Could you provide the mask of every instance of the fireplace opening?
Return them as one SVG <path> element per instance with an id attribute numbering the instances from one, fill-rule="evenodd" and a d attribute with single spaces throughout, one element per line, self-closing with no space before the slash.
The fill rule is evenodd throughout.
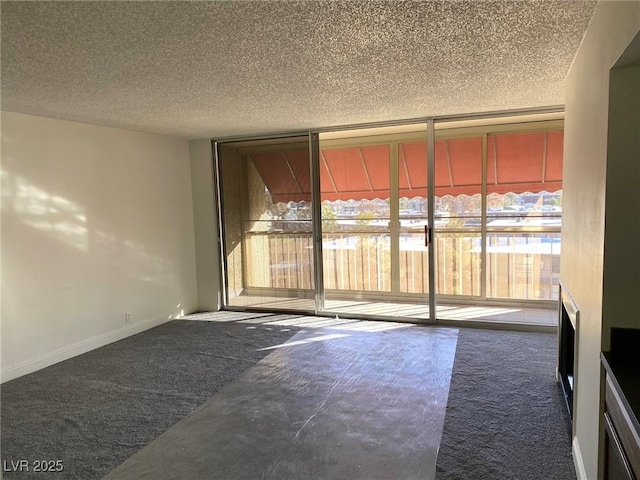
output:
<path id="1" fill-rule="evenodd" d="M 576 327 L 578 316 L 578 311 L 576 306 L 571 297 L 565 289 L 561 289 L 561 300 L 559 312 L 558 350 L 558 379 L 561 384 L 567 408 L 571 419 L 573 418 L 573 396 L 575 385 L 575 373 Z"/>

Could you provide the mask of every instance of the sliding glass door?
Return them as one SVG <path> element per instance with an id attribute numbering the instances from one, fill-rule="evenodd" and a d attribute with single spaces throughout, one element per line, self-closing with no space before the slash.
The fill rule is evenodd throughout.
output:
<path id="1" fill-rule="evenodd" d="M 223 244 L 223 260 L 225 272 L 225 305 L 235 307 L 255 307 L 267 309 L 315 311 L 315 277 L 312 226 L 312 203 L 309 137 L 297 137 L 225 143 L 219 146 L 218 156 Z"/>
<path id="2" fill-rule="evenodd" d="M 506 120 L 495 119 L 490 124 L 477 126 L 477 122 L 455 122 L 436 124 L 435 159 L 435 233 L 437 318 L 462 320 L 490 318 L 498 314 L 477 307 L 489 305 L 505 307 L 551 305 L 558 295 L 561 214 L 562 210 L 562 121 L 526 122 L 510 123 Z M 474 304 L 474 310 L 459 306 Z"/>
<path id="3" fill-rule="evenodd" d="M 482 243 L 483 221 L 482 213 L 483 137 L 457 130 L 453 131 L 436 131 L 435 152 L 435 217 L 434 228 L 436 263 L 436 292 L 439 300 L 465 299 L 474 300 L 483 295 L 482 282 Z"/>
<path id="4" fill-rule="evenodd" d="M 494 298 L 542 301 L 558 299 L 558 293 L 562 199 L 562 162 L 563 134 L 561 129 L 549 129 L 537 131 L 514 131 L 498 132 L 487 135 L 487 203 L 486 207 L 487 227 L 487 267 L 486 272 L 487 296 Z"/>
<path id="5" fill-rule="evenodd" d="M 225 307 L 307 312 L 370 318 L 404 318 L 416 321 L 491 319 L 492 312 L 477 306 L 549 305 L 557 299 L 562 195 L 562 120 L 531 122 L 521 117 L 517 122 L 512 119 L 436 122 L 334 131 L 283 138 L 218 143 L 217 154 L 223 247 Z"/>
<path id="6" fill-rule="evenodd" d="M 320 133 L 319 145 L 322 244 L 324 289 L 324 307 L 327 312 L 354 315 L 409 318 L 429 322 L 429 265 L 428 248 L 425 244 L 425 228 L 428 224 L 427 158 L 427 125 L 421 124 Z"/>

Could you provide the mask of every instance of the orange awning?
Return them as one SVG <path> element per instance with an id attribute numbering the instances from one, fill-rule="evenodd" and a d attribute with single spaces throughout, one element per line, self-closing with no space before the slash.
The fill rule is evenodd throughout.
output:
<path id="1" fill-rule="evenodd" d="M 563 131 L 543 132 L 488 135 L 487 152 L 487 193 L 535 193 L 543 191 L 554 192 L 562 188 Z M 320 150 L 320 173 L 321 197 L 323 201 L 389 198 L 390 144 Z M 482 138 L 438 140 L 435 146 L 435 196 L 440 197 L 447 195 L 472 195 L 481 193 L 482 167 Z M 271 195 L 273 202 L 309 201 L 311 197 L 309 155 L 307 148 L 291 151 L 254 154 L 250 157 Z M 427 146 L 425 141 L 398 144 L 398 176 L 400 197 L 427 197 Z"/>
<path id="2" fill-rule="evenodd" d="M 252 154 L 249 156 L 270 193 L 274 203 L 289 202 L 311 201 L 311 175 L 308 149 L 282 151 Z"/>

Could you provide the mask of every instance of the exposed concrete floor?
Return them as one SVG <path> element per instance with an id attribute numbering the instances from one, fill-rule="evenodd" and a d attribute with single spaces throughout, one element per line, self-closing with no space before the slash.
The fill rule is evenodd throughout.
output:
<path id="1" fill-rule="evenodd" d="M 436 458 L 441 438 L 458 333 L 457 329 L 395 325 L 391 329 L 374 331 L 327 328 L 303 331 L 281 346 L 272 347 L 273 352 L 240 378 L 106 476 L 104 480 L 181 479 L 365 479 L 369 480 L 397 478 L 433 480 L 435 473 Z"/>

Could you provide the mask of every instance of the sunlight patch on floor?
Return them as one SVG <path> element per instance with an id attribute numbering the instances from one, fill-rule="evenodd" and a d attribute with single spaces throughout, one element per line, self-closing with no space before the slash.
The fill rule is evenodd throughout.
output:
<path id="1" fill-rule="evenodd" d="M 378 332 L 413 327 L 413 324 L 392 322 L 343 319 L 338 316 L 334 318 L 306 316 L 254 313 L 219 311 L 193 314 L 183 316 L 180 320 L 223 322 L 233 322 L 250 325 L 309 328 L 307 329 L 326 328 L 346 331 L 369 332 Z"/>

